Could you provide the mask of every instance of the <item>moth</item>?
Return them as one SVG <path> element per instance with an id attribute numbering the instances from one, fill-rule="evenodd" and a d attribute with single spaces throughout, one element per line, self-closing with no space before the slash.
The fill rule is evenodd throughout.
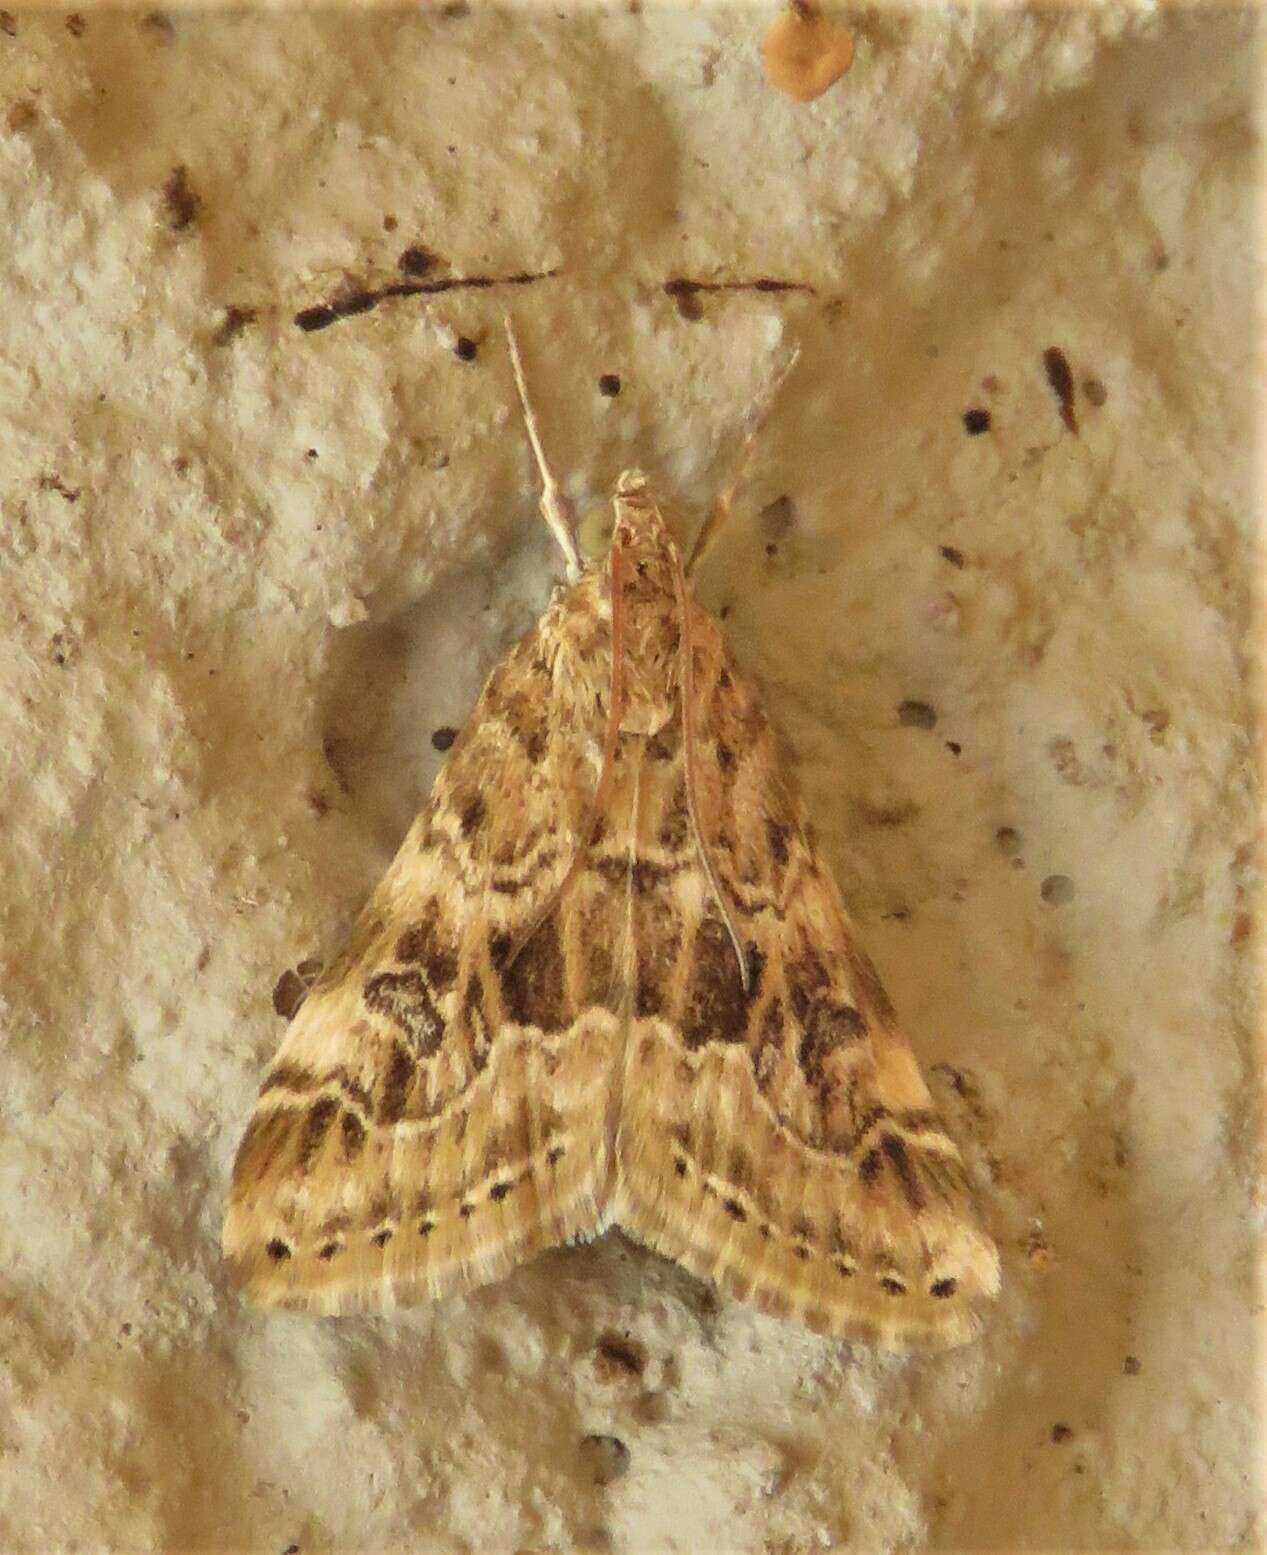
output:
<path id="1" fill-rule="evenodd" d="M 569 572 L 537 626 L 496 666 L 420 813 L 342 950 L 300 1006 L 268 1071 L 236 1159 L 222 1240 L 229 1271 L 253 1300 L 321 1313 L 387 1308 L 495 1281 L 540 1251 L 615 1227 L 762 1311 L 889 1347 L 966 1342 L 999 1283 L 997 1250 L 976 1219 L 969 1179 L 821 856 L 756 691 L 690 587 L 689 575 L 732 508 L 733 478 L 684 555 L 665 506 L 644 474 L 630 469 L 615 482 L 610 551 L 586 563 L 571 508 L 548 467 L 509 320 L 511 363 L 543 487 L 541 506 Z M 753 414 L 740 465 L 774 394 Z"/>

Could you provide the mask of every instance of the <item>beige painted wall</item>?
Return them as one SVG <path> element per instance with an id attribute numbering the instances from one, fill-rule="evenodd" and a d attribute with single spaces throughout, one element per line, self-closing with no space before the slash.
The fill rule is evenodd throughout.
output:
<path id="1" fill-rule="evenodd" d="M 1113 5 L 1052 11 L 872 7 L 852 17 L 859 53 L 847 79 L 804 107 L 764 84 L 758 52 L 769 9 L 482 10 L 463 15 L 192 11 L 0 15 L 0 965 L 0 1549 L 737 1551 L 1256 1547 L 1260 1434 L 1251 1384 L 1251 1259 L 1265 1200 L 1254 1174 L 1252 440 L 1257 134 L 1250 93 L 1260 42 L 1246 14 Z M 550 445 L 576 496 L 599 498 L 626 463 L 650 467 L 698 514 L 727 467 L 746 406 L 791 343 L 803 354 L 700 586 L 791 736 L 825 848 L 975 1174 L 1004 1257 L 1004 1292 L 980 1344 L 946 1356 L 887 1360 L 712 1300 L 702 1285 L 618 1237 L 553 1254 L 473 1297 L 387 1319 L 320 1322 L 244 1311 L 224 1284 L 217 1246 L 228 1169 L 263 1066 L 282 1033 L 270 995 L 284 969 L 334 951 L 437 771 L 432 730 L 461 723 L 489 667 L 543 605 L 555 576 L 498 328 L 514 305 Z M 435 255 L 435 276 L 559 272 L 531 285 L 396 301 L 310 334 L 292 320 L 346 286 L 388 282 L 407 248 Z M 708 293 L 686 319 L 663 286 L 677 278 L 796 280 L 805 291 Z M 1072 367 L 1076 432 L 1063 422 L 1042 362 L 1055 346 Z M 622 1475 L 599 1486 L 588 1434 L 623 1441 Z M 931 729 L 898 715 L 910 700 L 935 710 Z"/>

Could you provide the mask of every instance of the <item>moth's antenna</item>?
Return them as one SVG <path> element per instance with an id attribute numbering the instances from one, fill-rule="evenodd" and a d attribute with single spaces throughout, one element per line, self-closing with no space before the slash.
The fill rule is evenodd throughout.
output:
<path id="1" fill-rule="evenodd" d="M 683 774 L 687 809 L 699 859 L 715 903 L 736 954 L 741 989 L 746 996 L 751 991 L 747 954 L 716 871 L 701 820 L 695 773 L 695 735 L 693 678 L 694 658 L 690 628 L 692 606 L 687 590 L 684 572 L 676 552 L 670 552 L 679 617 L 680 696 L 682 715 Z"/>
<path id="2" fill-rule="evenodd" d="M 623 553 L 619 545 L 613 545 L 609 556 L 610 580 L 612 664 L 606 728 L 598 784 L 587 808 L 586 816 L 578 835 L 570 864 L 561 879 L 515 939 L 498 969 L 504 975 L 556 908 L 586 861 L 597 834 L 599 823 L 605 815 L 617 759 L 624 702 L 623 602 L 624 594 L 622 575 Z"/>
<path id="3" fill-rule="evenodd" d="M 545 455 L 533 409 L 529 397 L 516 335 L 509 315 L 503 315 L 512 369 L 523 411 L 527 433 L 544 488 L 539 503 L 540 511 L 565 557 L 569 579 L 574 582 L 583 572 L 583 564 L 576 538 L 576 523 L 573 507 L 562 491 L 552 472 Z"/>
<path id="4" fill-rule="evenodd" d="M 800 351 L 798 346 L 792 352 L 788 360 L 750 407 L 747 418 L 748 427 L 729 478 L 718 494 L 696 537 L 685 563 L 685 570 L 688 576 L 731 515 L 735 493 L 748 463 L 757 437 L 763 428 L 782 388 L 799 359 Z"/>

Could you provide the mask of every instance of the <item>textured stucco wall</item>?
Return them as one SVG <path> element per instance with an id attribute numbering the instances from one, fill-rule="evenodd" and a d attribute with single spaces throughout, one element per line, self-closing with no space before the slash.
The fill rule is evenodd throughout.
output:
<path id="1" fill-rule="evenodd" d="M 758 58 L 769 9 L 485 10 L 467 12 L 0 12 L 0 816 L 0 1549 L 805 1551 L 819 1548 L 1256 1548 L 1260 1433 L 1251 1381 L 1252 1261 L 1267 1196 L 1255 1176 L 1252 519 L 1257 27 L 1237 11 L 889 9 L 854 14 L 858 58 L 845 81 L 804 107 L 768 88 Z M 225 1288 L 217 1248 L 227 1171 L 263 1065 L 281 1035 L 271 993 L 284 969 L 330 952 L 391 854 L 438 766 L 431 731 L 461 723 L 490 664 L 541 608 L 555 574 L 498 330 L 513 305 L 552 454 L 579 497 L 599 497 L 625 464 L 643 463 L 699 513 L 730 461 L 744 409 L 791 342 L 803 353 L 700 585 L 791 736 L 828 854 L 975 1174 L 1004 1257 L 1004 1293 L 978 1346 L 935 1358 L 885 1359 L 716 1302 L 701 1285 L 618 1237 L 554 1254 L 470 1298 L 388 1319 L 320 1322 L 245 1311 Z M 559 272 L 534 284 L 395 302 L 311 334 L 292 319 L 347 286 L 381 285 L 420 246 L 446 275 Z M 678 279 L 792 279 L 805 291 L 707 293 L 687 319 L 663 286 Z M 1054 346 L 1071 364 L 1077 432 L 1063 422 L 1042 359 Z M 619 1437 L 629 1460 L 584 1445 L 587 1435 Z"/>

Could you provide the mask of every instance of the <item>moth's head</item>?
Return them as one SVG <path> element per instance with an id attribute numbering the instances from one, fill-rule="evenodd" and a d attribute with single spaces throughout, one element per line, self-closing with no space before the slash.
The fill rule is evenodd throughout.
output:
<path id="1" fill-rule="evenodd" d="M 634 560 L 641 555 L 653 555 L 667 559 L 668 549 L 673 543 L 673 521 L 667 506 L 641 470 L 626 470 L 616 483 L 611 499 L 615 518 L 611 527 L 611 543 L 623 550 Z"/>
<path id="2" fill-rule="evenodd" d="M 618 478 L 613 493 L 614 519 L 611 532 L 611 546 L 621 551 L 626 577 L 645 579 L 650 593 L 662 588 L 672 593 L 674 560 L 676 547 L 669 511 L 642 471 L 634 469 L 623 472 Z"/>
<path id="3" fill-rule="evenodd" d="M 636 469 L 624 471 L 618 478 L 609 501 L 605 499 L 587 506 L 578 524 L 577 537 L 581 553 L 589 565 L 604 564 L 613 545 L 618 542 L 626 549 L 663 551 L 666 539 L 675 539 L 676 516 L 661 499 L 644 473 Z"/>

